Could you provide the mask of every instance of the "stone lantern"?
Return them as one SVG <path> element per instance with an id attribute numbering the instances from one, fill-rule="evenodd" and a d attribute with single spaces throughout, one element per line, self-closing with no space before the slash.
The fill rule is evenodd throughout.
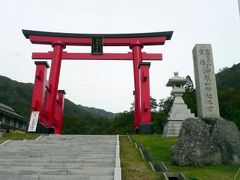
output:
<path id="1" fill-rule="evenodd" d="M 178 136 L 183 121 L 187 118 L 193 118 L 195 117 L 193 113 L 191 113 L 191 110 L 187 108 L 187 106 L 184 101 L 182 97 L 185 90 L 184 86 L 187 81 L 184 77 L 180 77 L 178 76 L 178 72 L 174 72 L 174 77 L 170 78 L 166 85 L 168 87 L 172 87 L 171 95 L 175 96 L 174 97 L 174 100 L 170 111 L 168 114 L 168 116 L 166 124 L 164 126 L 163 136 Z"/>

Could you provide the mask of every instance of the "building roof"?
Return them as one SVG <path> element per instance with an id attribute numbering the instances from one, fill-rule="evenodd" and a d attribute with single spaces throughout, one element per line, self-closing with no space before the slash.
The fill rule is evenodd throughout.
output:
<path id="1" fill-rule="evenodd" d="M 26 119 L 22 116 L 16 113 L 13 108 L 10 107 L 4 104 L 0 103 L 0 113 L 2 113 L 8 116 L 10 116 L 18 119 L 22 121 L 26 121 Z"/>

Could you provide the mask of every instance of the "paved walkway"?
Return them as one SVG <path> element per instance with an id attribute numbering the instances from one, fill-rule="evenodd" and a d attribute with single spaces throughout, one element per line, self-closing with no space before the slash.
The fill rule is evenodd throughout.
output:
<path id="1" fill-rule="evenodd" d="M 116 162 L 116 154 L 117 136 L 87 135 L 53 135 L 49 136 L 44 136 L 37 140 L 15 141 L 11 141 L 4 144 L 0 145 L 0 180 L 114 180 L 114 169 L 116 175 L 116 170 L 115 166 Z"/>

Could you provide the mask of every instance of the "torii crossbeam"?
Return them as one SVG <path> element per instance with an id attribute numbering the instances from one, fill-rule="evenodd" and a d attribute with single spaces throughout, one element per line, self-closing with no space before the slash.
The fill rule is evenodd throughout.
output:
<path id="1" fill-rule="evenodd" d="M 59 78 L 62 60 L 133 60 L 134 80 L 134 88 L 135 86 L 134 94 L 135 98 L 134 125 L 135 130 L 141 133 L 152 133 L 153 131 L 151 120 L 150 102 L 149 71 L 150 63 L 142 63 L 143 60 L 157 61 L 162 60 L 162 54 L 158 53 L 150 53 L 142 52 L 142 48 L 145 46 L 154 45 L 164 45 L 165 41 L 171 39 L 173 32 L 174 31 L 162 32 L 127 34 L 83 34 L 63 33 L 38 31 L 22 30 L 25 37 L 30 40 L 32 44 L 41 44 L 50 45 L 53 47 L 53 51 L 45 52 L 32 52 L 32 59 L 47 59 L 52 60 L 50 72 L 49 80 L 46 79 L 46 71 L 48 67 L 48 63 L 41 61 L 36 61 L 36 72 L 32 103 L 32 112 L 39 112 L 39 123 L 48 128 L 53 128 L 56 134 L 61 134 L 62 128 L 62 115 L 63 113 L 58 106 L 63 106 L 63 91 L 58 91 Z M 103 53 L 103 46 L 128 46 L 133 52 L 121 53 Z M 92 46 L 92 53 L 74 53 L 63 51 L 66 46 Z"/>

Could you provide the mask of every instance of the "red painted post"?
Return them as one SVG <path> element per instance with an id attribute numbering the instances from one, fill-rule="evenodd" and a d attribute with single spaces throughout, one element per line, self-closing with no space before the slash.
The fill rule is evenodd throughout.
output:
<path id="1" fill-rule="evenodd" d="M 144 62 L 139 64 L 140 74 L 141 88 L 140 86 L 141 108 L 140 120 L 139 129 L 139 133 L 142 134 L 152 134 L 153 132 L 153 126 L 151 122 L 151 116 L 150 97 L 150 88 L 149 77 L 149 73 L 150 63 L 148 62 Z"/>
<path id="2" fill-rule="evenodd" d="M 59 80 L 60 72 L 62 57 L 62 53 L 65 46 L 62 42 L 55 42 L 57 43 L 53 43 L 53 54 L 50 72 L 49 81 L 49 86 L 47 99 L 46 108 L 47 118 L 47 122 L 46 126 L 50 128 L 54 128 L 54 123 L 55 119 L 54 119 L 56 100 L 57 96 L 57 92 Z"/>
<path id="3" fill-rule="evenodd" d="M 134 116 L 134 127 L 136 131 L 137 132 L 138 132 L 140 117 L 141 110 L 140 103 L 140 86 L 139 71 L 138 66 L 142 61 L 142 52 L 141 50 L 143 47 L 142 43 L 138 42 L 140 41 L 135 41 L 137 42 L 132 43 L 130 47 L 132 49 L 133 57 L 133 62 L 134 80 L 134 85 L 135 89 L 134 94 L 135 95 L 134 98 L 135 101 L 134 102 L 135 107 Z"/>
<path id="4" fill-rule="evenodd" d="M 44 116 L 43 118 L 44 110 L 44 102 L 46 94 L 46 91 L 45 91 L 47 83 L 46 80 L 47 72 L 47 68 L 49 68 L 49 66 L 47 62 L 45 61 L 35 61 L 36 67 L 36 71 L 34 84 L 33 91 L 32 102 L 32 106 L 31 111 L 39 111 L 39 116 L 38 123 L 44 124 Z"/>
<path id="5" fill-rule="evenodd" d="M 64 103 L 64 99 L 65 91 L 63 90 L 58 90 L 57 101 L 56 100 L 55 115 L 55 125 L 54 134 L 62 134 L 63 120 L 63 115 Z"/>

